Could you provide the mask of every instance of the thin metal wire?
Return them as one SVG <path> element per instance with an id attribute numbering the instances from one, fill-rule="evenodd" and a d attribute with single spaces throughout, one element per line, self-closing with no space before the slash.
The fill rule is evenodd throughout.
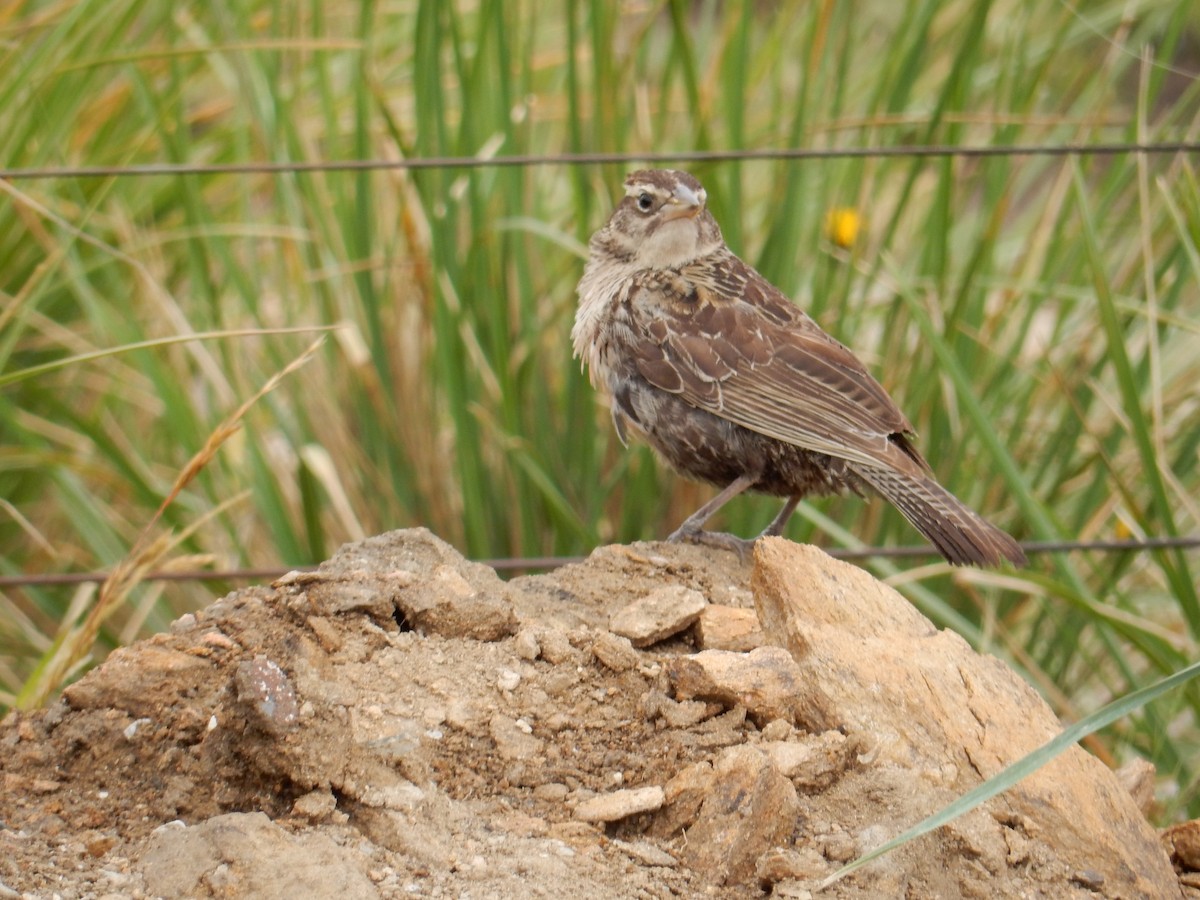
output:
<path id="1" fill-rule="evenodd" d="M 194 175 L 311 173 L 332 171 L 447 169 L 557 165 L 610 164 L 774 160 L 817 160 L 842 158 L 1048 156 L 1200 153 L 1200 141 L 1170 141 L 1157 143 L 1128 142 L 968 146 L 946 145 L 905 145 L 886 147 L 794 148 L 722 150 L 657 153 L 612 153 L 522 154 L 502 156 L 450 156 L 391 160 L 381 159 L 302 162 L 254 162 L 221 164 L 161 163 L 121 166 L 83 166 L 0 168 L 0 179 L 139 177 Z"/>
<path id="2" fill-rule="evenodd" d="M 1071 552 L 1113 552 L 1173 549 L 1194 549 L 1200 547 L 1200 535 L 1180 537 L 1120 540 L 1025 542 L 1020 545 L 1027 555 L 1040 555 Z M 317 565 L 302 566 L 253 568 L 212 571 L 204 570 L 152 571 L 143 579 L 149 581 L 227 581 L 273 580 L 293 571 L 316 571 Z M 101 572 L 34 574 L 0 576 L 0 588 L 31 586 L 56 586 L 103 582 L 109 573 Z M 937 552 L 926 544 L 881 548 L 824 548 L 829 555 L 840 559 L 938 557 Z M 582 556 L 543 556 L 539 557 L 511 557 L 476 560 L 499 571 L 549 570 L 583 561 Z"/>

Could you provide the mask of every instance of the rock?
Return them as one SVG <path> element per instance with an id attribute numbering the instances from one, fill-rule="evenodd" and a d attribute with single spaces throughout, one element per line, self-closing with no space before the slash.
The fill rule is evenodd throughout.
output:
<path id="1" fill-rule="evenodd" d="M 760 857 L 756 863 L 756 875 L 760 884 L 771 885 L 790 879 L 809 881 L 819 880 L 830 874 L 832 867 L 829 861 L 813 848 L 789 849 L 776 847 L 769 850 Z"/>
<path id="2" fill-rule="evenodd" d="M 761 736 L 763 741 L 774 742 L 786 741 L 794 732 L 792 724 L 785 719 L 775 719 L 763 726 L 761 730 Z"/>
<path id="3" fill-rule="evenodd" d="M 774 719 L 782 718 L 798 723 L 804 716 L 804 681 L 799 668 L 790 655 L 780 647 L 761 647 L 747 654 L 716 650 L 707 650 L 691 656 L 672 659 L 667 663 L 667 672 L 677 698 L 684 700 L 694 698 L 718 702 L 727 706 L 742 705 L 752 719 L 763 725 Z"/>
<path id="4" fill-rule="evenodd" d="M 606 667 L 618 673 L 627 671 L 636 667 L 641 658 L 638 652 L 627 637 L 619 636 L 607 631 L 601 631 L 594 640 L 591 647 L 593 655 Z"/>
<path id="5" fill-rule="evenodd" d="M 429 579 L 398 590 L 395 603 L 411 626 L 420 631 L 450 637 L 465 637 L 482 641 L 495 641 L 516 632 L 517 622 L 511 606 L 503 596 L 499 587 L 494 591 L 479 591 L 458 570 L 448 566 L 439 566 Z"/>
<path id="6" fill-rule="evenodd" d="M 320 572 L 308 573 L 287 584 L 303 585 L 305 597 L 318 614 L 317 618 L 325 618 L 340 614 L 363 612 L 380 622 L 391 616 L 394 607 L 393 592 L 397 587 L 414 583 L 418 576 L 406 571 L 398 572 L 382 583 L 376 579 L 359 580 L 357 573 L 351 573 L 346 578 Z"/>
<path id="7" fill-rule="evenodd" d="M 317 638 L 318 642 L 327 653 L 334 653 L 341 649 L 345 643 L 344 637 L 336 625 L 329 617 L 314 615 L 307 617 L 306 622 Z"/>
<path id="8" fill-rule="evenodd" d="M 669 727 L 677 729 L 686 729 L 711 717 L 716 712 L 720 711 L 721 707 L 698 700 L 676 701 L 657 690 L 652 690 L 646 696 L 643 705 L 647 718 L 652 719 L 661 718 Z"/>
<path id="9" fill-rule="evenodd" d="M 859 742 L 848 738 L 840 732 L 830 731 L 816 736 L 802 735 L 788 741 L 765 741 L 759 745 L 759 749 L 766 753 L 772 764 L 799 789 L 810 794 L 826 790 L 847 772 L 856 766 L 860 747 Z"/>
<path id="10" fill-rule="evenodd" d="M 582 658 L 582 653 L 572 645 L 570 637 L 564 632 L 555 628 L 539 629 L 538 636 L 542 658 L 551 664 L 558 665 L 569 662 L 579 662 Z"/>
<path id="11" fill-rule="evenodd" d="M 1070 880 L 1071 882 L 1092 892 L 1099 892 L 1103 890 L 1105 883 L 1104 875 L 1091 870 L 1082 870 L 1072 874 Z"/>
<path id="12" fill-rule="evenodd" d="M 1174 825 L 1163 830 L 1162 839 L 1172 859 L 1181 869 L 1195 872 L 1200 870 L 1200 819 L 1196 819 Z"/>
<path id="13" fill-rule="evenodd" d="M 697 644 L 700 649 L 709 649 L 746 652 L 762 646 L 765 642 L 757 614 L 753 609 L 739 608 L 713 604 L 709 604 L 702 609 L 695 624 Z"/>
<path id="14" fill-rule="evenodd" d="M 89 855 L 97 858 L 102 857 L 106 854 L 117 844 L 118 840 L 116 835 L 109 833 L 93 833 L 86 838 L 85 845 L 86 850 Z"/>
<path id="15" fill-rule="evenodd" d="M 489 718 L 483 703 L 477 698 L 462 697 L 454 699 L 445 709 L 445 721 L 447 725 L 466 731 L 474 730 L 481 723 Z"/>
<path id="16" fill-rule="evenodd" d="M 400 779 L 393 779 L 385 784 L 369 783 L 358 787 L 355 793 L 355 799 L 364 806 L 395 811 L 410 811 L 416 808 L 426 797 L 425 791 L 410 782 Z"/>
<path id="17" fill-rule="evenodd" d="M 541 652 L 541 647 L 534 629 L 526 626 L 519 629 L 514 639 L 514 650 L 521 659 L 528 661 L 536 660 Z"/>
<path id="18" fill-rule="evenodd" d="M 293 805 L 292 811 L 296 815 L 314 822 L 326 819 L 336 810 L 337 802 L 331 791 L 327 790 L 314 790 L 298 798 Z"/>
<path id="19" fill-rule="evenodd" d="M 524 728 L 518 721 L 508 716 L 497 713 L 491 717 L 489 725 L 490 734 L 496 745 L 496 750 L 500 757 L 509 760 L 529 760 L 538 758 L 542 755 L 544 748 L 543 741 L 529 733 L 527 724 Z"/>
<path id="20" fill-rule="evenodd" d="M 497 687 L 503 692 L 510 693 L 516 690 L 521 681 L 521 674 L 511 669 L 504 668 L 499 671 L 497 675 Z"/>
<path id="21" fill-rule="evenodd" d="M 636 814 L 655 811 L 661 807 L 664 801 L 664 790 L 659 785 L 634 789 L 622 789 L 592 797 L 579 803 L 574 814 L 578 820 L 586 822 L 613 822 Z"/>
<path id="22" fill-rule="evenodd" d="M 400 610 L 411 627 L 421 632 L 484 641 L 498 640 L 516 633 L 517 622 L 504 582 L 487 566 L 467 561 L 451 546 L 422 527 L 392 532 L 342 547 L 331 560 L 321 566 L 317 573 L 327 578 L 334 576 L 344 585 L 350 582 L 364 583 Z"/>
<path id="23" fill-rule="evenodd" d="M 705 871 L 719 883 L 740 884 L 753 880 L 759 858 L 770 849 L 788 841 L 795 827 L 800 808 L 798 797 L 792 784 L 771 765 L 766 755 L 754 747 L 740 746 L 726 749 L 713 766 L 713 791 L 704 799 L 695 823 L 688 829 L 684 857 L 690 865 Z"/>
<path id="24" fill-rule="evenodd" d="M 628 638 L 635 647 L 646 647 L 679 633 L 693 624 L 708 602 L 699 591 L 678 585 L 669 585 L 658 589 L 619 609 L 612 616 L 608 627 L 613 633 Z"/>
<path id="25" fill-rule="evenodd" d="M 315 900 L 338 896 L 339 900 L 376 899 L 379 893 L 366 875 L 354 864 L 352 854 L 322 834 L 293 835 L 275 824 L 264 813 L 223 814 L 196 825 L 154 833 L 137 863 L 152 896 L 251 896 L 265 900 Z"/>
<path id="26" fill-rule="evenodd" d="M 549 782 L 536 786 L 533 790 L 533 794 L 537 799 L 549 802 L 559 802 L 565 799 L 569 792 L 569 788 L 564 784 L 556 782 Z"/>
<path id="27" fill-rule="evenodd" d="M 1001 661 L 975 653 L 956 633 L 939 631 L 899 594 L 856 567 L 828 559 L 821 551 L 774 538 L 757 541 L 752 584 L 756 607 L 768 641 L 788 648 L 798 663 L 804 683 L 818 683 L 847 729 L 864 737 L 874 749 L 871 770 L 879 781 L 877 810 L 863 813 L 893 834 L 913 824 L 1060 733 L 1062 727 L 1041 697 Z M 1027 843 L 1029 858 L 1042 860 L 1036 877 L 1067 885 L 1075 872 L 1093 872 L 1102 877 L 1109 895 L 1178 897 L 1179 885 L 1155 835 L 1113 773 L 1098 760 L 1076 746 L 987 804 L 970 856 L 1004 860 L 1005 834 L 1014 833 Z M 891 854 L 905 869 L 911 890 L 928 893 L 939 883 L 961 892 L 975 878 L 966 867 L 957 874 L 945 870 L 946 849 L 929 836 Z M 883 785 L 891 778 L 897 796 L 908 790 L 902 821 L 895 819 Z"/>
<path id="28" fill-rule="evenodd" d="M 431 815 L 445 812 L 426 810 L 423 816 L 384 808 L 358 807 L 352 810 L 350 821 L 356 830 L 374 845 L 399 854 L 416 870 L 444 871 L 454 865 L 456 849 L 437 820 L 430 821 Z"/>
<path id="29" fill-rule="evenodd" d="M 1134 757 L 1117 769 L 1115 774 L 1122 785 L 1128 792 L 1142 814 L 1148 817 L 1155 804 L 1154 794 L 1156 769 L 1148 760 Z"/>
<path id="30" fill-rule="evenodd" d="M 787 542 L 761 541 L 755 571 L 735 555 L 689 545 L 648 544 L 600 549 L 585 562 L 506 583 L 418 528 L 348 545 L 318 571 L 234 592 L 174 622 L 169 633 L 115 652 L 48 710 L 12 713 L 0 721 L 0 882 L 22 897 L 347 895 L 371 886 L 386 897 L 525 897 L 531 892 L 592 898 L 753 896 L 804 897 L 831 871 L 951 802 L 1014 754 L 1058 729 L 1048 711 L 1005 667 L 930 627 L 907 603 L 857 570 Z M 1050 786 L 1032 780 L 862 869 L 824 893 L 838 898 L 1180 896 L 1157 877 L 1171 864 L 1127 796 L 1095 760 L 1073 753 L 1061 758 Z M 724 655 L 726 683 L 710 649 L 684 658 L 685 641 L 644 652 L 606 629 L 614 610 L 672 585 L 736 607 L 757 601 L 780 646 Z M 459 598 L 490 598 L 521 623 L 513 639 L 482 641 L 467 623 L 433 617 L 423 626 L 396 612 L 406 591 L 461 616 Z M 1170 837 L 1177 865 L 1193 859 L 1186 828 Z M 759 681 L 791 685 L 788 690 L 759 691 Z M 1183 871 L 1180 884 L 1200 883 L 1200 871 Z M 705 696 L 686 696 L 686 684 L 704 685 Z M 846 731 L 818 727 L 822 716 Z"/>
<path id="31" fill-rule="evenodd" d="M 664 807 L 654 819 L 651 833 L 665 837 L 673 837 L 694 823 L 704 801 L 711 792 L 714 778 L 713 765 L 706 760 L 686 766 L 664 785 Z"/>
<path id="32" fill-rule="evenodd" d="M 292 729 L 298 723 L 299 707 L 294 690 L 287 676 L 276 663 L 261 655 L 238 665 L 235 675 L 238 702 L 244 706 L 248 719 L 273 735 L 281 735 Z"/>
<path id="33" fill-rule="evenodd" d="M 136 648 L 118 648 L 109 655 L 103 666 L 94 669 L 77 682 L 65 688 L 62 694 L 70 706 L 76 709 L 97 708 L 114 708 L 126 711 L 135 718 L 152 718 L 165 705 L 172 706 L 213 678 L 214 665 L 203 656 L 166 646 L 168 635 L 158 635 Z"/>

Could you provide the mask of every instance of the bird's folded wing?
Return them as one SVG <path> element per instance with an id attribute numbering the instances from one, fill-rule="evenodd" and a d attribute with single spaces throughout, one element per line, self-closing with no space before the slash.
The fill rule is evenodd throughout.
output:
<path id="1" fill-rule="evenodd" d="M 799 313 L 784 314 L 777 304 L 789 302 L 771 287 L 771 304 L 749 303 L 739 297 L 715 296 L 702 286 L 690 292 L 686 302 L 655 302 L 651 296 L 634 298 L 639 337 L 635 355 L 638 372 L 657 388 L 675 393 L 693 405 L 753 431 L 804 448 L 870 466 L 887 465 L 904 470 L 927 470 L 925 463 L 905 439 L 913 428 L 884 390 L 852 353 Z"/>

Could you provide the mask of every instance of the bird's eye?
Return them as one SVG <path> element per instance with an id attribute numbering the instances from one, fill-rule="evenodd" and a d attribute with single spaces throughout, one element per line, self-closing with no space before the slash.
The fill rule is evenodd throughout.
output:
<path id="1" fill-rule="evenodd" d="M 653 206 L 653 198 L 648 192 L 641 192 L 637 198 L 637 203 L 638 209 L 644 212 L 650 211 Z"/>

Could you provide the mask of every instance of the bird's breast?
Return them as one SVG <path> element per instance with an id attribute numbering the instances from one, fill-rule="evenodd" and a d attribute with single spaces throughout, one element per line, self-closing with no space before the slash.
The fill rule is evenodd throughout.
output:
<path id="1" fill-rule="evenodd" d="M 577 288 L 579 300 L 572 332 L 574 355 L 587 365 L 594 386 L 607 385 L 609 364 L 608 349 L 614 327 L 614 319 L 630 288 L 630 274 L 619 266 L 599 264 L 592 260 L 588 264 Z"/>

